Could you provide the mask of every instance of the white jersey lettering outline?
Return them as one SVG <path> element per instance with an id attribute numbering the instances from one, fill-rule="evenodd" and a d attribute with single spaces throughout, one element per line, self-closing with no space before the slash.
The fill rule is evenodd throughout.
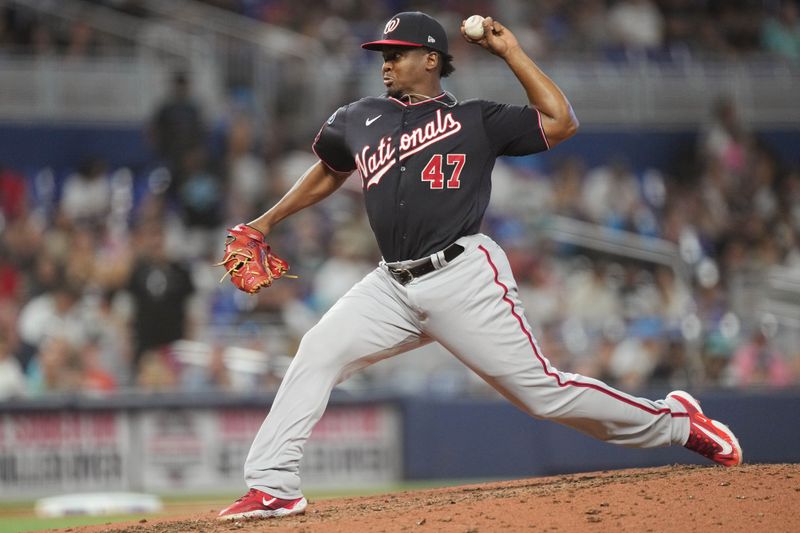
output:
<path id="1" fill-rule="evenodd" d="M 384 174 L 396 163 L 460 131 L 462 127 L 461 123 L 450 114 L 443 115 L 441 110 L 437 110 L 434 119 L 421 126 L 401 135 L 399 145 L 399 158 L 395 159 L 395 149 L 391 144 L 391 137 L 382 137 L 377 148 L 369 154 L 370 145 L 364 146 L 361 151 L 355 158 L 356 165 L 364 183 L 364 188 L 368 188 L 379 183 Z"/>
<path id="2" fill-rule="evenodd" d="M 365 188 L 366 188 L 379 182 L 381 177 L 397 162 L 395 155 L 396 149 L 391 143 L 391 137 L 382 137 L 375 151 L 369 154 L 369 144 L 362 149 L 361 154 L 357 154 L 355 158 L 356 165 L 363 181 L 367 181 Z"/>

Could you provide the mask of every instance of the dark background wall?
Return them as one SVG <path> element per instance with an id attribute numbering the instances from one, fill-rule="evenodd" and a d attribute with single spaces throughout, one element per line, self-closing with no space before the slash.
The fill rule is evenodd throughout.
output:
<path id="1" fill-rule="evenodd" d="M 504 401 L 461 401 L 425 399 L 407 399 L 403 403 L 405 409 L 404 426 L 404 470 L 406 479 L 475 478 L 502 476 L 515 477 L 612 469 L 655 466 L 673 464 L 713 464 L 702 457 L 679 446 L 654 449 L 632 449 L 604 443 L 552 422 L 532 419 Z M 800 462 L 800 425 L 797 412 L 800 407 L 800 392 L 709 392 L 696 395 L 706 414 L 729 425 L 739 438 L 745 462 Z M 664 397 L 668 391 L 645 391 L 642 396 L 654 398 Z"/>
<path id="2" fill-rule="evenodd" d="M 101 156 L 113 167 L 128 166 L 136 170 L 147 166 L 152 161 L 153 155 L 147 142 L 143 128 L 54 125 L 32 125 L 0 123 L 0 163 L 16 168 L 26 173 L 34 172 L 44 166 L 49 166 L 58 172 L 70 170 L 89 156 Z M 594 127 L 582 129 L 577 136 L 554 148 L 551 152 L 537 156 L 520 158 L 509 158 L 514 164 L 527 165 L 548 170 L 561 159 L 574 155 L 582 157 L 590 167 L 605 163 L 613 156 L 624 155 L 638 171 L 653 167 L 670 171 L 690 157 L 696 143 L 697 130 L 656 131 L 644 129 L 603 129 Z M 791 164 L 800 164 L 800 129 L 759 131 L 757 136 L 775 151 L 781 160 Z"/>

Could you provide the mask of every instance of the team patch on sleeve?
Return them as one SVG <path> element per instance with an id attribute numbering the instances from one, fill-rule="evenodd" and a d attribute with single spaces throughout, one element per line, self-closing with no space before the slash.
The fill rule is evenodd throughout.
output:
<path id="1" fill-rule="evenodd" d="M 347 115 L 347 106 L 336 110 L 327 120 L 320 129 L 312 145 L 312 151 L 329 167 L 338 172 L 351 172 L 356 167 L 352 152 L 348 146 L 346 133 Z"/>
<path id="2" fill-rule="evenodd" d="M 327 125 L 329 125 L 333 124 L 338 112 L 338 109 L 332 113 L 326 122 Z"/>

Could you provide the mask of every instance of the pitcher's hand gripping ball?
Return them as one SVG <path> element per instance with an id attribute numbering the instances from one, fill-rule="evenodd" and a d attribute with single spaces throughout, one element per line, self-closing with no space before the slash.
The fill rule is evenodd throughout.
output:
<path id="1" fill-rule="evenodd" d="M 472 15 L 464 21 L 463 25 L 465 34 L 470 38 L 474 40 L 481 40 L 484 36 L 484 17 L 477 15 Z"/>
<path id="2" fill-rule="evenodd" d="M 227 269 L 220 282 L 230 273 L 232 283 L 239 289 L 248 293 L 257 293 L 261 287 L 269 287 L 275 279 L 282 277 L 289 269 L 288 263 L 271 252 L 271 247 L 264 240 L 263 234 L 254 228 L 244 224 L 240 224 L 229 230 L 225 245 L 225 258 L 216 266 L 223 266 Z"/>

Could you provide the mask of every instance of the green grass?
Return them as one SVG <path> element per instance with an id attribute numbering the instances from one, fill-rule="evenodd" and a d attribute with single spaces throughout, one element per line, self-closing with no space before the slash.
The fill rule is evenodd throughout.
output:
<path id="1" fill-rule="evenodd" d="M 0 533 L 14 533 L 66 528 L 89 525 L 137 521 L 141 519 L 151 519 L 158 516 L 169 516 L 169 504 L 165 501 L 165 511 L 156 515 L 152 514 L 119 515 L 97 516 L 78 515 L 65 517 L 45 518 L 36 516 L 34 512 L 34 502 L 6 502 L 0 503 Z M 183 503 L 190 503 L 194 500 L 187 500 Z M 205 501 L 197 498 L 198 502 Z"/>
<path id="2" fill-rule="evenodd" d="M 105 516 L 101 517 L 85 516 L 76 516 L 60 518 L 39 518 L 34 516 L 14 518 L 4 518 L 0 524 L 0 533 L 14 533 L 44 530 L 56 528 L 64 528 L 120 522 L 134 521 L 146 517 L 142 515 L 133 515 L 129 516 Z"/>

